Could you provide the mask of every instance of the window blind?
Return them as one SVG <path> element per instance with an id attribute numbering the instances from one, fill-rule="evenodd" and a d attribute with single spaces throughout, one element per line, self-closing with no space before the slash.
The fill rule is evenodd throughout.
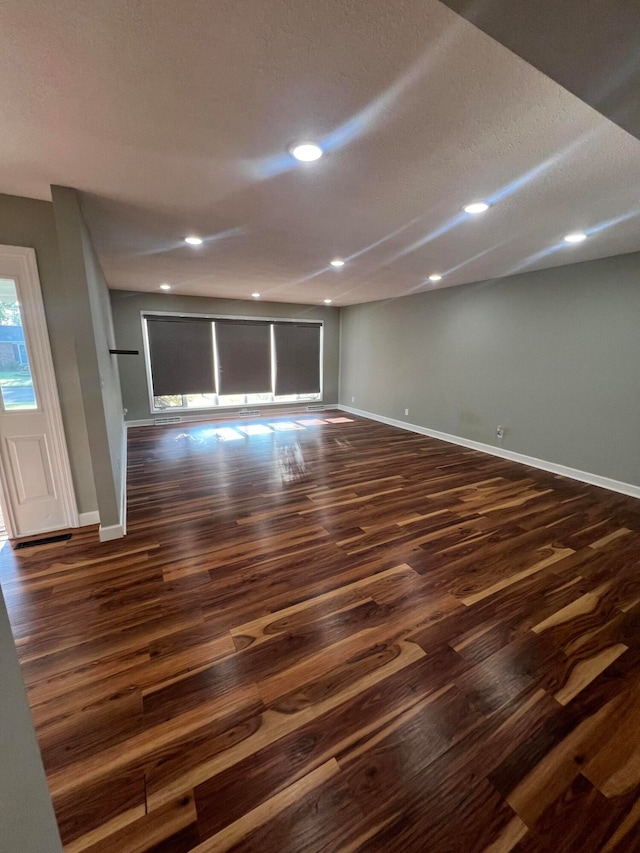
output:
<path id="1" fill-rule="evenodd" d="M 274 328 L 276 373 L 275 380 L 275 396 L 320 393 L 320 325 L 288 323 L 274 323 Z"/>
<path id="2" fill-rule="evenodd" d="M 154 396 L 162 396 L 215 393 L 212 326 L 211 320 L 191 318 L 147 316 L 147 327 Z"/>
<path id="3" fill-rule="evenodd" d="M 216 321 L 215 329 L 218 358 L 218 394 L 222 395 L 271 393 L 271 385 L 270 324 L 253 321 Z"/>

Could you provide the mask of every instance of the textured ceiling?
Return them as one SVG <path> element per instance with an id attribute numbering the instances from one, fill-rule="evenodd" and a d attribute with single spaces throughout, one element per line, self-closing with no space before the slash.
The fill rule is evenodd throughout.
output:
<path id="1" fill-rule="evenodd" d="M 640 171 L 640 142 L 436 0 L 216 0 L 91 0 L 0 0 L 1 76 L 0 191 L 49 199 L 49 184 L 77 186 L 110 287 L 154 291 L 164 281 L 182 293 L 247 298 L 256 290 L 271 301 L 316 302 L 329 297 L 338 305 L 393 297 L 435 287 L 425 281 L 433 271 L 445 275 L 438 286 L 456 285 L 514 272 L 640 250 L 640 207 L 635 180 Z M 292 141 L 320 139 L 329 151 L 316 164 L 295 167 L 285 149 Z M 493 200 L 493 207 L 479 218 L 460 214 L 461 205 L 478 198 Z M 563 234 L 579 228 L 590 232 L 588 241 L 572 248 L 560 243 Z M 205 236 L 205 245 L 193 250 L 180 241 L 188 232 Z M 335 255 L 350 259 L 341 271 L 327 267 Z"/>
<path id="2" fill-rule="evenodd" d="M 640 3 L 626 0 L 497 0 L 444 0 L 444 4 L 465 17 L 477 26 L 636 137 L 640 139 L 640 58 L 638 50 L 638 39 L 640 32 Z"/>

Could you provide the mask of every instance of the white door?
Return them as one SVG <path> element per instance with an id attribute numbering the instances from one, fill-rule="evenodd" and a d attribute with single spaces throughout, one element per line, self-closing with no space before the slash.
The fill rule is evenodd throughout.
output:
<path id="1" fill-rule="evenodd" d="M 58 398 L 34 249 L 0 246 L 0 473 L 2 481 L 2 508 L 10 538 L 26 536 L 79 525 Z"/>

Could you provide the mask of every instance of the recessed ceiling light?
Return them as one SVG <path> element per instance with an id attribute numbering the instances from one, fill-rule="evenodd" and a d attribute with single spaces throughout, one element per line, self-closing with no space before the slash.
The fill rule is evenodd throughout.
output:
<path id="1" fill-rule="evenodd" d="M 429 280 L 429 281 L 436 282 L 441 280 L 442 279 L 442 275 L 435 273 L 428 276 Z"/>
<path id="2" fill-rule="evenodd" d="M 311 142 L 299 142 L 289 148 L 291 155 L 296 159 L 302 162 L 312 162 L 318 160 L 324 153 L 318 144 Z"/>
<path id="3" fill-rule="evenodd" d="M 185 236 L 184 240 L 187 244 L 195 246 L 203 244 L 202 238 L 194 235 L 190 235 L 186 237 Z"/>
<path id="4" fill-rule="evenodd" d="M 579 243 L 585 240 L 588 236 L 583 232 L 575 232 L 568 234 L 564 237 L 564 241 L 568 243 Z"/>
<path id="5" fill-rule="evenodd" d="M 483 201 L 477 201 L 468 204 L 463 207 L 464 212 L 471 214 L 479 214 L 484 212 L 488 210 L 490 205 Z"/>
<path id="6" fill-rule="evenodd" d="M 160 289 L 163 290 L 167 291 L 171 289 L 171 285 L 167 283 L 164 283 L 160 284 Z"/>
<path id="7" fill-rule="evenodd" d="M 251 294 L 253 298 L 258 298 L 260 297 L 260 293 L 255 292 Z"/>
<path id="8" fill-rule="evenodd" d="M 334 258 L 330 263 L 332 267 L 338 268 L 342 267 L 345 265 L 345 261 L 343 259 L 339 258 Z"/>
<path id="9" fill-rule="evenodd" d="M 325 299 L 324 302 L 326 304 L 331 304 L 332 302 L 332 300 L 330 299 Z"/>

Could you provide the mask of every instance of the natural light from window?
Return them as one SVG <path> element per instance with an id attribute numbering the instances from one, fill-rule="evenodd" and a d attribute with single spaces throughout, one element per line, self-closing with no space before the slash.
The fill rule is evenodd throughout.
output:
<path id="1" fill-rule="evenodd" d="M 145 324 L 145 351 L 153 412 L 258 406 L 272 404 L 321 401 L 322 351 L 322 325 L 312 322 L 219 319 L 192 316 L 147 314 L 143 319 Z M 188 385 L 195 392 L 194 383 L 214 389 L 205 393 L 188 393 Z M 184 389 L 185 393 L 155 393 L 156 390 L 176 392 Z M 251 393 L 249 389 L 257 387 L 263 390 Z"/>
<path id="2" fill-rule="evenodd" d="M 30 366 L 20 309 L 14 280 L 9 279 L 0 279 L 0 390 L 4 411 L 32 410 L 38 408 Z"/>

